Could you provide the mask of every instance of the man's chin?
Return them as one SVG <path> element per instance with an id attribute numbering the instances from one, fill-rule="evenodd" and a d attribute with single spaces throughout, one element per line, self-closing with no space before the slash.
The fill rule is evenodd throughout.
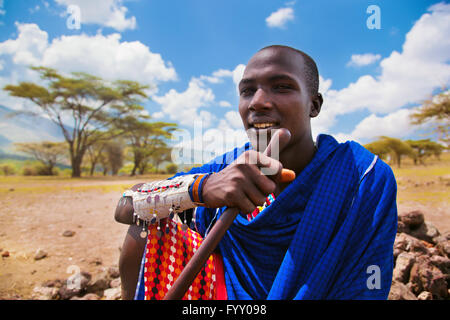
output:
<path id="1" fill-rule="evenodd" d="M 249 128 L 246 132 L 253 149 L 259 152 L 264 152 L 266 149 L 271 139 L 274 134 L 280 127 L 273 127 L 261 129 L 257 129 L 252 127 L 253 128 Z"/>

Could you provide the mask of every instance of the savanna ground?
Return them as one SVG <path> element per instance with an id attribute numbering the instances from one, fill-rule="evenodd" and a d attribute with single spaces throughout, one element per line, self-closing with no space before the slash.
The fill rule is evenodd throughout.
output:
<path id="1" fill-rule="evenodd" d="M 47 280 L 58 279 L 65 279 L 70 276 L 75 268 L 94 274 L 100 272 L 102 267 L 117 265 L 121 246 L 128 226 L 114 222 L 113 214 L 116 204 L 124 190 L 136 183 L 168 177 L 152 175 L 133 178 L 127 177 L 100 177 L 73 179 L 62 177 L 30 177 L 16 176 L 0 178 L 0 254 L 9 251 L 9 256 L 0 258 L 0 299 L 31 299 L 34 287 Z M 392 165 L 398 184 L 398 213 L 419 209 L 425 214 L 425 219 L 435 225 L 442 233 L 450 230 L 450 154 L 444 154 L 440 161 L 430 159 L 426 166 L 415 166 L 411 163 L 404 162 L 401 168 Z M 48 253 L 47 257 L 35 261 L 34 256 L 37 249 L 43 249 Z M 75 231 L 74 235 L 70 237 L 61 236 L 65 230 Z"/>

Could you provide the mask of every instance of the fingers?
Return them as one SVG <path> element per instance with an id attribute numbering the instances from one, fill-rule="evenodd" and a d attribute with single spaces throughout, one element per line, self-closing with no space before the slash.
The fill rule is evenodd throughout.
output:
<path id="1" fill-rule="evenodd" d="M 241 165 L 245 164 L 250 165 L 255 165 L 261 169 L 261 173 L 265 175 L 278 175 L 281 171 L 283 167 L 281 162 L 268 156 L 253 150 L 249 150 L 244 153 L 236 160 L 236 164 L 240 164 Z"/>

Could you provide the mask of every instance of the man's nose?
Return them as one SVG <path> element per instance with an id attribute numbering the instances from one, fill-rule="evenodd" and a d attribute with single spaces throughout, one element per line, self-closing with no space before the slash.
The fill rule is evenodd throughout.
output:
<path id="1" fill-rule="evenodd" d="M 267 93 L 263 88 L 258 88 L 253 96 L 249 106 L 249 109 L 257 111 L 260 110 L 270 109 L 272 106 L 269 95 Z"/>

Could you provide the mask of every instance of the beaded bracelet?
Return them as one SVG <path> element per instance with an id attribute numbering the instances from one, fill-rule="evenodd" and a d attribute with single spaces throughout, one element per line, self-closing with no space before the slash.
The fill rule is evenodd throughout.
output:
<path id="1" fill-rule="evenodd" d="M 190 185 L 189 190 L 189 194 L 191 198 L 191 199 L 195 204 L 200 206 L 204 206 L 203 196 L 202 195 L 202 190 L 205 183 L 207 179 L 211 174 L 212 173 L 208 173 L 206 174 L 201 174 L 197 176 L 192 184 Z"/>

